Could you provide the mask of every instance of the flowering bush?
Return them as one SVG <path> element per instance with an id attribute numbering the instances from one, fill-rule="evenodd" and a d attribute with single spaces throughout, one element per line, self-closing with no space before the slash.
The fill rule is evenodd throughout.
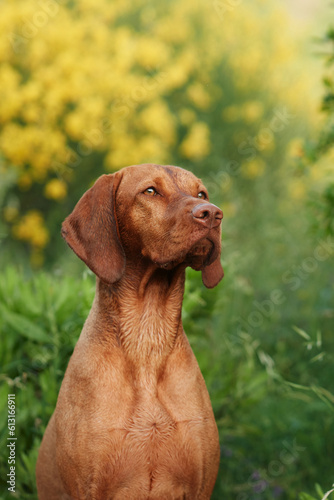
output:
<path id="1" fill-rule="evenodd" d="M 15 181 L 3 201 L 3 215 L 8 235 L 30 245 L 35 263 L 41 262 L 41 251 L 49 245 L 49 257 L 55 248 L 53 234 L 57 232 L 61 220 L 78 197 L 98 175 L 132 164 L 147 162 L 180 164 L 192 168 L 199 175 L 220 171 L 232 160 L 238 163 L 237 175 L 229 176 L 236 184 L 250 181 L 265 174 L 268 164 L 272 170 L 278 167 L 278 151 L 285 148 L 292 135 L 290 124 L 291 118 L 303 113 L 309 84 L 294 67 L 296 50 L 291 38 L 280 36 L 287 21 L 283 13 L 273 7 L 273 2 L 247 0 L 237 5 L 221 1 L 212 2 L 183 0 L 172 0 L 159 4 L 153 1 L 89 0 L 74 1 L 64 0 L 15 0 L 2 4 L 0 58 L 0 123 L 1 173 L 15 172 Z M 298 120 L 294 120 L 294 134 L 299 135 Z M 278 114 L 276 128 L 270 129 L 270 124 Z M 213 183 L 221 190 L 222 179 Z M 67 197 L 71 189 L 71 202 Z"/>
<path id="2" fill-rule="evenodd" d="M 317 181 L 314 195 L 315 221 L 314 226 L 323 233 L 334 235 L 334 170 L 333 166 L 334 148 L 334 52 L 333 48 L 334 36 L 334 28 L 329 28 L 321 41 L 322 45 L 325 50 L 326 73 L 323 79 L 324 89 L 324 94 L 322 100 L 322 110 L 326 117 L 317 141 L 308 144 L 306 159 L 311 165 L 312 171 L 317 173 Z"/>

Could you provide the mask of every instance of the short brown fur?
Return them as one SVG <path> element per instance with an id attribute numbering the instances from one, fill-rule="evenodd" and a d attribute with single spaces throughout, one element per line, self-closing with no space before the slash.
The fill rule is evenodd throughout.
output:
<path id="1" fill-rule="evenodd" d="M 96 296 L 65 374 L 54 413 L 47 427 L 40 450 L 36 469 L 39 500 L 208 500 L 212 493 L 219 465 L 219 450 L 218 433 L 205 383 L 182 326 L 181 315 L 186 266 L 202 271 L 204 285 L 214 287 L 223 276 L 220 260 L 220 226 L 222 212 L 208 201 L 205 186 L 192 174 L 178 167 L 147 164 L 128 167 L 114 174 L 101 176 L 91 189 L 86 192 L 63 224 L 62 234 L 72 249 L 97 275 Z"/>

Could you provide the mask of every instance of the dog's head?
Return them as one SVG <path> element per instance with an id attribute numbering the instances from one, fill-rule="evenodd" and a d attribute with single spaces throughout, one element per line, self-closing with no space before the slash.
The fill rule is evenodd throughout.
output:
<path id="1" fill-rule="evenodd" d="M 158 267 L 168 270 L 182 264 L 202 271 L 202 278 L 205 285 L 210 288 L 216 285 L 223 277 L 223 270 L 220 263 L 222 210 L 209 202 L 207 190 L 200 180 L 191 173 L 178 167 L 145 164 L 125 168 L 113 174 L 101 176 L 79 201 L 72 212 L 65 220 L 62 227 L 62 235 L 72 249 L 100 279 L 108 283 L 112 283 L 120 280 L 124 272 L 127 260 L 148 259 Z"/>

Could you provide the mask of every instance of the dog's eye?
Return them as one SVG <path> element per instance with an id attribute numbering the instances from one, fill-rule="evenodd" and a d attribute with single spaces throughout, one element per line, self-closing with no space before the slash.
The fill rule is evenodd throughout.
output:
<path id="1" fill-rule="evenodd" d="M 158 194 L 155 188 L 154 187 L 150 187 L 146 189 L 143 193 L 150 196 L 154 196 Z"/>
<path id="2" fill-rule="evenodd" d="M 202 191 L 198 193 L 198 198 L 203 199 L 207 199 L 207 196 L 205 192 L 203 191 Z"/>

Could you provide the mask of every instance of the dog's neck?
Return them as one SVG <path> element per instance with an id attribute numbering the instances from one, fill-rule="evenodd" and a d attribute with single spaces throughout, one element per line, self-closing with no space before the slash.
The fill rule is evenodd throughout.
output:
<path id="1" fill-rule="evenodd" d="M 108 285 L 97 279 L 96 294 L 92 310 L 93 317 L 98 318 L 98 340 L 121 349 L 128 360 L 135 366 L 149 372 L 151 367 L 158 369 L 172 350 L 178 337 L 182 332 L 181 314 L 185 277 L 185 266 L 181 265 L 170 271 L 161 269 L 151 263 L 144 265 L 140 262 L 127 264 L 125 272 L 121 280 L 114 284 Z"/>

